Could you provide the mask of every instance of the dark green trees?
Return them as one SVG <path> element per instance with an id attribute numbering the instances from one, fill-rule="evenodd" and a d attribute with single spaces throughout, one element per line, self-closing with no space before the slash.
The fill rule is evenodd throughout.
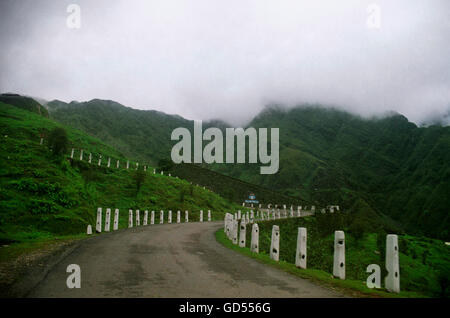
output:
<path id="1" fill-rule="evenodd" d="M 51 149 L 54 156 L 60 156 L 66 153 L 68 149 L 69 142 L 66 131 L 63 128 L 57 127 L 50 132 L 48 140 L 48 147 Z"/>

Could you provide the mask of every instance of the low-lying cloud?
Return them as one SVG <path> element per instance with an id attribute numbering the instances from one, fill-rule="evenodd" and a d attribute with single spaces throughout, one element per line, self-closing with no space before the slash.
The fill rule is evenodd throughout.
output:
<path id="1" fill-rule="evenodd" d="M 391 110 L 401 113 L 416 123 L 443 118 L 450 110 L 450 4 L 449 0 L 347 1 L 283 1 L 243 0 L 217 1 L 202 0 L 128 1 L 53 1 L 8 0 L 0 2 L 0 90 L 53 99 L 86 101 L 94 98 L 111 99 L 131 107 L 142 109 L 155 109 L 193 119 L 220 118 L 235 124 L 241 124 L 250 119 L 270 102 L 291 106 L 303 103 L 318 103 L 332 105 L 366 116 L 376 115 Z M 73 2 L 81 7 L 81 29 L 71 29 L 66 26 L 67 6 Z M 380 10 L 379 28 L 367 26 L 374 13 L 372 3 Z"/>

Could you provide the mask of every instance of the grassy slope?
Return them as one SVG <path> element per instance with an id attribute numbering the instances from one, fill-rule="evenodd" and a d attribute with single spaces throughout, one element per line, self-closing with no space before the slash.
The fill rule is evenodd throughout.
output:
<path id="1" fill-rule="evenodd" d="M 0 130 L 2 141 L 0 145 L 0 240 L 3 244 L 15 242 L 27 242 L 62 235 L 71 235 L 85 232 L 87 224 L 94 224 L 97 207 L 119 208 L 121 212 L 119 227 L 127 227 L 128 209 L 153 210 L 190 210 L 190 220 L 197 221 L 200 208 L 206 210 L 211 209 L 214 218 L 222 219 L 223 212 L 235 209 L 237 205 L 233 204 L 212 192 L 191 185 L 186 181 L 171 177 L 151 174 L 153 168 L 149 168 L 142 186 L 138 193 L 133 177 L 136 172 L 132 170 L 109 168 L 105 167 L 105 158 L 101 167 L 88 164 L 86 154 L 82 163 L 78 159 L 79 155 L 75 154 L 76 160 L 65 159 L 61 161 L 55 160 L 45 145 L 39 145 L 39 134 L 60 125 L 51 120 L 0 102 Z M 83 148 L 87 153 L 94 152 L 93 162 L 97 163 L 97 154 L 103 154 L 103 158 L 110 157 L 123 159 L 122 155 L 112 148 L 78 130 L 66 128 L 70 141 L 78 148 Z"/>
<path id="2" fill-rule="evenodd" d="M 280 264 L 276 265 L 294 274 L 338 287 L 349 288 L 367 295 L 387 297 L 395 296 L 406 297 L 444 296 L 439 281 L 449 277 L 450 259 L 450 247 L 445 245 L 442 241 L 404 235 L 399 236 L 401 294 L 397 295 L 386 293 L 383 288 L 379 290 L 371 290 L 366 287 L 366 280 L 369 275 L 366 271 L 368 264 L 379 264 L 382 270 L 382 288 L 384 284 L 384 278 L 386 274 L 384 267 L 384 247 L 385 234 L 377 241 L 377 233 L 368 233 L 359 239 L 344 227 L 346 235 L 346 280 L 344 281 L 332 278 L 334 235 L 330 227 L 323 223 L 326 219 L 320 216 L 259 222 L 260 236 L 260 255 L 251 254 L 249 248 L 242 249 L 235 246 L 227 240 L 221 229 L 216 235 L 217 239 L 226 245 L 269 264 L 277 264 L 269 258 L 272 225 L 280 226 Z M 295 259 L 298 227 L 306 227 L 308 232 L 307 242 L 308 246 L 307 265 L 307 271 L 295 268 Z M 246 246 L 250 245 L 251 231 L 248 226 L 247 231 Z M 344 216 L 335 214 L 336 215 L 326 215 L 327 218 L 340 218 Z M 449 297 L 449 290 L 445 296 Z"/>
<path id="3" fill-rule="evenodd" d="M 258 127 L 280 127 L 280 171 L 273 175 L 260 175 L 259 164 L 236 165 L 216 164 L 203 166 L 229 176 L 301 199 L 316 205 L 337 204 L 348 210 L 360 200 L 376 212 L 393 218 L 415 234 L 450 240 L 448 207 L 450 198 L 448 194 L 450 185 L 450 127 L 431 126 L 426 128 L 418 127 L 400 115 L 368 120 L 337 110 L 304 105 L 287 111 L 282 108 L 269 108 L 256 116 L 249 126 Z M 133 110 L 109 101 L 93 100 L 85 103 L 62 104 L 57 101 L 49 114 L 56 119 L 94 135 L 131 156 L 155 162 L 167 157 L 174 142 L 170 140 L 170 134 L 174 127 L 184 126 L 192 130 L 192 123 L 177 116 L 166 115 L 155 112 Z M 227 192 L 220 192 L 227 198 L 239 198 L 246 195 L 245 191 L 234 191 L 228 187 Z M 204 123 L 204 128 L 213 125 L 223 128 L 229 126 L 220 122 Z M 202 183 L 207 186 L 214 186 L 220 183 L 226 184 L 227 180 L 214 180 L 215 184 Z"/>

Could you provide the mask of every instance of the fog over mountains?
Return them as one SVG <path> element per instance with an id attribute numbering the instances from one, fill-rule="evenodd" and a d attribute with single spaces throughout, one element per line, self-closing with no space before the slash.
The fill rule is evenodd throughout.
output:
<path id="1" fill-rule="evenodd" d="M 275 103 L 290 107 L 305 103 L 330 105 L 365 116 L 379 115 L 391 110 L 402 114 L 418 125 L 424 122 L 449 122 L 450 92 L 450 21 L 448 17 L 450 2 L 446 0 L 423 1 L 417 0 L 343 1 L 228 1 L 220 3 L 208 1 L 104 1 L 77 0 L 80 10 L 80 29 L 67 28 L 69 1 L 18 1 L 6 0 L 0 2 L 0 36 L 2 47 L 0 54 L 0 90 L 52 99 L 87 101 L 95 98 L 110 99 L 140 109 L 154 109 L 192 119 L 222 119 L 236 125 L 247 123 L 268 104 Z M 379 21 L 378 26 L 370 27 L 370 21 Z"/>

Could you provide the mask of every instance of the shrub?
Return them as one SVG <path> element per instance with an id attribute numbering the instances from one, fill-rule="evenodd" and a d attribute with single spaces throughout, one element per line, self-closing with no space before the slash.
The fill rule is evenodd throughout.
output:
<path id="1" fill-rule="evenodd" d="M 57 127 L 50 132 L 48 139 L 48 147 L 52 150 L 52 154 L 55 156 L 60 156 L 66 153 L 68 149 L 69 142 L 66 131 L 63 128 Z"/>

